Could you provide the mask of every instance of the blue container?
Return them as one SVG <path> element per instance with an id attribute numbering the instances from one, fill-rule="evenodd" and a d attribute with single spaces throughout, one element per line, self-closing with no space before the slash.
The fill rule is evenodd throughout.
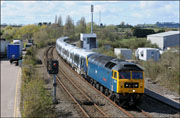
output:
<path id="1" fill-rule="evenodd" d="M 21 57 L 21 49 L 19 44 L 9 44 L 7 48 L 7 58 L 11 60 L 19 60 Z"/>

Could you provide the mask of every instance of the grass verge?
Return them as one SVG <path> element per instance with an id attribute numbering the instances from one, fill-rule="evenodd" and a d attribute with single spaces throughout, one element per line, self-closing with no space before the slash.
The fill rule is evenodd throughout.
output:
<path id="1" fill-rule="evenodd" d="M 55 117 L 54 107 L 52 103 L 52 98 L 50 94 L 46 89 L 45 91 L 45 85 L 44 81 L 40 76 L 36 70 L 35 65 L 37 64 L 37 60 L 35 57 L 35 48 L 30 48 L 27 52 L 27 54 L 24 59 L 22 70 L 22 76 L 21 95 L 21 102 L 20 106 L 21 110 L 21 116 L 24 117 Z"/>
<path id="2" fill-rule="evenodd" d="M 173 52 L 167 51 L 161 55 L 161 57 L 160 61 L 156 62 L 152 61 L 141 62 L 142 65 L 145 69 L 145 76 L 149 78 L 154 82 L 158 82 L 162 85 L 169 89 L 170 90 L 177 92 L 180 96 L 179 86 L 180 82 L 180 76 L 179 69 L 180 71 L 179 62 L 179 53 L 177 52 Z"/>

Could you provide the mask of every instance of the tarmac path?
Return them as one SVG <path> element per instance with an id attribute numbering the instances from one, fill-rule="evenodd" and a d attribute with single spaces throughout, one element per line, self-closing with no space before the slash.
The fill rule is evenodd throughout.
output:
<path id="1" fill-rule="evenodd" d="M 18 80 L 21 80 L 21 68 L 18 66 L 13 65 L 15 64 L 10 64 L 9 61 L 3 60 L 4 61 L 0 61 L 1 69 L 1 117 L 17 117 L 21 114 L 17 115 L 18 112 L 19 114 L 19 110 L 20 92 L 20 81 Z"/>

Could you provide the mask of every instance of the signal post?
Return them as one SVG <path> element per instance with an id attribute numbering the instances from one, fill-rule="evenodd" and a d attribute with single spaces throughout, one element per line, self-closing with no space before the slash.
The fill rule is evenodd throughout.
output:
<path id="1" fill-rule="evenodd" d="M 48 73 L 53 75 L 53 103 L 56 104 L 57 103 L 56 94 L 56 87 L 57 85 L 56 80 L 56 76 L 58 73 L 59 68 L 58 70 L 59 64 L 57 60 L 55 60 L 49 59 L 47 62 L 47 69 Z"/>

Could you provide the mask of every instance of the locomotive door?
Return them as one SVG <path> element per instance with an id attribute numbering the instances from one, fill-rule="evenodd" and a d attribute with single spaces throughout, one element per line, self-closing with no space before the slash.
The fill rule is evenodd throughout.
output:
<path id="1" fill-rule="evenodd" d="M 111 90 L 115 92 L 116 92 L 117 88 L 117 83 L 118 75 L 118 71 L 114 70 L 112 70 L 112 74 L 111 85 Z"/>

